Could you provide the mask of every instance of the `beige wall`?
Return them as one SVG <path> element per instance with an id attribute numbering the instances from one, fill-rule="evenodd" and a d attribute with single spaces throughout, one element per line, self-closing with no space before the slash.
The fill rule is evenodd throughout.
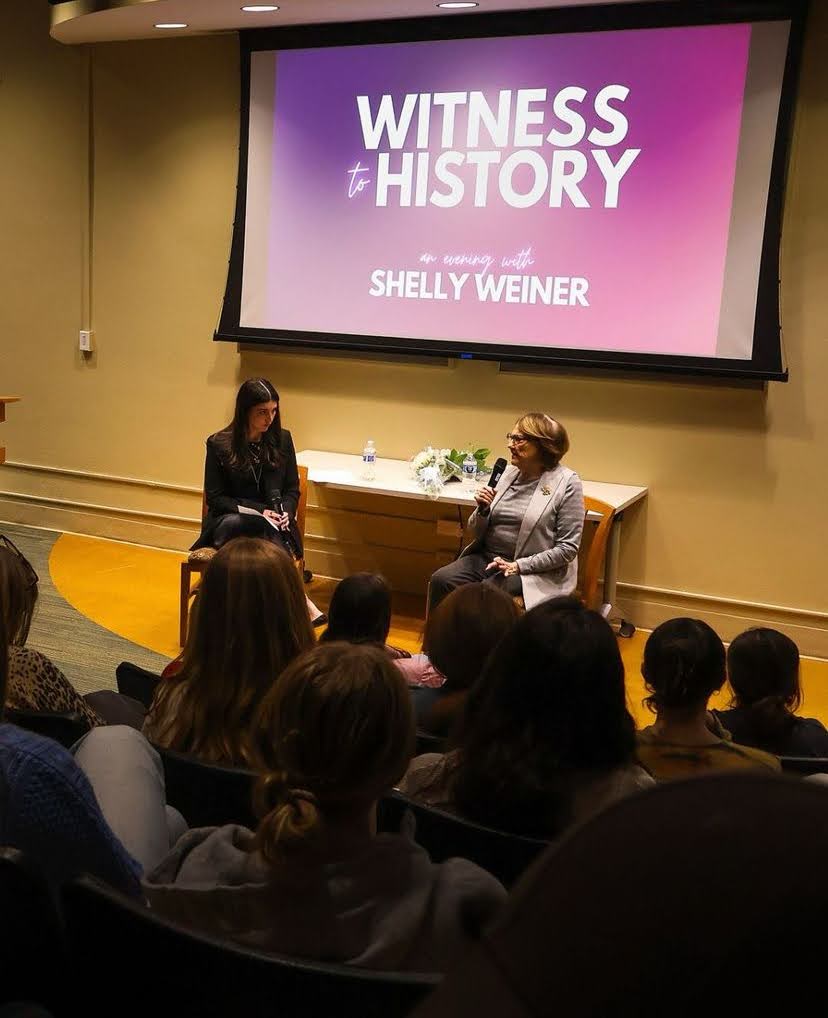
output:
<path id="1" fill-rule="evenodd" d="M 0 34 L 0 121 L 6 143 L 0 169 L 3 301 L 0 305 L 0 388 L 24 395 L 3 426 L 10 461 L 192 488 L 192 493 L 6 466 L 0 476 L 0 516 L 183 548 L 199 510 L 203 437 L 226 421 L 237 382 L 252 373 L 270 376 L 282 394 L 284 416 L 299 446 L 357 452 L 370 435 L 386 456 L 407 457 L 425 442 L 452 444 L 470 439 L 497 448 L 518 413 L 539 406 L 564 420 L 573 438 L 569 463 L 586 478 L 647 484 L 651 498 L 626 519 L 620 574 L 629 612 L 643 624 L 681 610 L 707 614 L 726 636 L 747 619 L 784 621 L 808 649 L 828 653 L 825 521 L 828 498 L 828 342 L 828 224 L 823 167 L 828 156 L 828 67 L 824 61 L 828 8 L 818 4 L 809 29 L 788 198 L 782 268 L 785 343 L 792 381 L 760 391 L 719 386 L 499 371 L 487 363 L 404 364 L 349 357 L 249 352 L 210 342 L 223 290 L 234 206 L 238 131 L 238 65 L 234 37 L 101 45 L 88 52 L 49 41 L 46 5 L 10 0 L 13 30 Z M 435 564 L 434 515 L 451 515 L 432 506 L 373 504 L 313 492 L 309 544 L 313 567 L 336 575 L 356 566 L 382 566 L 400 587 L 416 588 Z M 97 351 L 87 364 L 75 350 L 83 315 L 85 199 L 90 164 L 94 212 L 91 304 Z M 90 116 L 94 159 L 87 161 L 87 121 Z"/>

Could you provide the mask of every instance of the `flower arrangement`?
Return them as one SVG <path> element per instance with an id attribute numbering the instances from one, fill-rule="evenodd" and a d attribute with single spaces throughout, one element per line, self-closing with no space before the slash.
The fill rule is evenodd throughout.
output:
<path id="1" fill-rule="evenodd" d="M 476 470 L 477 474 L 488 472 L 487 459 L 491 454 L 491 450 L 485 448 L 473 449 L 471 445 L 466 448 L 460 449 L 452 449 L 449 454 L 448 459 L 459 467 L 462 474 L 462 465 L 467 455 L 471 453 L 477 464 Z"/>
<path id="2" fill-rule="evenodd" d="M 410 462 L 412 473 L 428 496 L 435 499 L 439 496 L 446 481 L 462 478 L 462 464 L 467 454 L 467 450 L 449 449 L 445 448 L 439 449 L 428 446 L 413 457 Z M 485 461 L 491 450 L 481 449 L 471 452 L 477 463 L 478 471 L 485 470 Z"/>

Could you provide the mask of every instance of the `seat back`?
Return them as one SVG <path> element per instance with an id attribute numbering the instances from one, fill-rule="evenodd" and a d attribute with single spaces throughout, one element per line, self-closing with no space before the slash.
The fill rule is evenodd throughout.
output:
<path id="1" fill-rule="evenodd" d="M 800 757 L 794 757 L 782 756 L 780 759 L 783 771 L 804 776 L 816 774 L 828 774 L 828 758 Z"/>
<path id="2" fill-rule="evenodd" d="M 444 737 L 417 729 L 416 734 L 415 754 L 418 755 L 429 753 L 444 753 L 446 749 L 446 740 Z"/>
<path id="3" fill-rule="evenodd" d="M 482 826 L 441 810 L 428 807 L 394 791 L 380 800 L 377 812 L 378 829 L 382 831 L 400 831 L 407 810 L 412 814 L 416 825 L 415 839 L 428 853 L 433 862 L 441 862 L 453 857 L 465 858 L 474 862 L 495 876 L 508 888 L 515 883 L 532 862 L 549 845 L 546 841 L 511 834 Z"/>
<path id="4" fill-rule="evenodd" d="M 191 1016 L 271 1016 L 275 1018 L 394 1018 L 408 1014 L 439 981 L 435 976 L 371 972 L 344 965 L 328 965 L 262 953 L 186 929 L 86 876 L 64 887 L 63 902 L 68 941 L 79 971 L 85 970 L 93 958 L 95 970 L 104 973 L 124 972 L 125 984 L 115 1007 L 109 994 L 89 993 L 90 1005 L 101 1014 L 138 1015 L 142 1018 L 160 1011 L 183 1018 Z M 130 963 L 125 973 L 124 960 Z"/>
<path id="5" fill-rule="evenodd" d="M 45 880 L 19 850 L 2 846 L 0 853 L 0 955 L 2 959 L 2 978 L 0 982 L 0 1001 L 25 1000 L 55 1006 L 60 1002 L 62 989 L 65 985 L 65 945 L 57 905 Z"/>
<path id="6" fill-rule="evenodd" d="M 597 609 L 601 606 L 597 604 L 598 584 L 602 574 L 608 540 L 615 510 L 610 504 L 585 495 L 584 500 L 586 514 L 600 517 L 597 524 L 581 574 L 580 587 L 580 595 L 585 607 Z"/>
<path id="7" fill-rule="evenodd" d="M 234 823 L 254 829 L 257 823 L 252 806 L 252 793 L 256 775 L 249 770 L 204 762 L 193 756 L 156 746 L 163 762 L 168 804 L 178 809 L 191 827 L 218 826 Z"/>
<path id="8" fill-rule="evenodd" d="M 295 519 L 304 548 L 308 491 L 308 468 L 302 465 L 298 465 L 299 485 L 299 499 Z"/>
<path id="9" fill-rule="evenodd" d="M 5 712 L 5 720 L 19 727 L 54 740 L 69 749 L 91 729 L 88 724 L 78 713 L 70 712 L 35 711 L 7 708 Z"/>
<path id="10" fill-rule="evenodd" d="M 118 692 L 134 699 L 141 703 L 145 708 L 149 709 L 161 677 L 157 674 L 125 660 L 116 667 L 116 680 Z"/>

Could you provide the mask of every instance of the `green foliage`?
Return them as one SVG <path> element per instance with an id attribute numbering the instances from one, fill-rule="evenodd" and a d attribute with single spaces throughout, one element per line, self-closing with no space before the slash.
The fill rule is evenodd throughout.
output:
<path id="1" fill-rule="evenodd" d="M 461 468 L 467 452 L 471 451 L 473 456 L 476 460 L 478 472 L 484 472 L 488 469 L 486 461 L 491 454 L 491 450 L 484 448 L 473 449 L 471 443 L 468 446 L 461 449 L 452 448 L 447 458 Z"/>

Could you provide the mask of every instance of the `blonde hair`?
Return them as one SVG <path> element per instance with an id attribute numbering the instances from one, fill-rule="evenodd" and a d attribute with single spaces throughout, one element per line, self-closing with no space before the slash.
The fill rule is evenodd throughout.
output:
<path id="1" fill-rule="evenodd" d="M 315 643 L 302 584 L 293 561 L 278 545 L 258 539 L 237 538 L 223 546 L 208 565 L 202 581 L 179 673 L 160 683 L 148 717 L 146 731 L 153 740 L 168 748 L 192 753 L 208 761 L 249 765 L 251 761 L 251 728 L 257 707 L 287 664 Z"/>
<path id="2" fill-rule="evenodd" d="M 414 722 L 410 695 L 401 673 L 381 647 L 333 642 L 319 645 L 289 666 L 263 701 L 256 719 L 255 767 L 260 771 L 254 802 L 260 821 L 254 846 L 272 866 L 289 854 L 311 844 L 319 837 L 326 821 L 370 806 L 403 776 L 414 749 Z"/>
<path id="3" fill-rule="evenodd" d="M 560 423 L 544 413 L 537 411 L 525 413 L 516 423 L 516 430 L 539 445 L 544 464 L 549 469 L 554 468 L 568 451 L 570 446 L 569 439 L 566 429 Z"/>

